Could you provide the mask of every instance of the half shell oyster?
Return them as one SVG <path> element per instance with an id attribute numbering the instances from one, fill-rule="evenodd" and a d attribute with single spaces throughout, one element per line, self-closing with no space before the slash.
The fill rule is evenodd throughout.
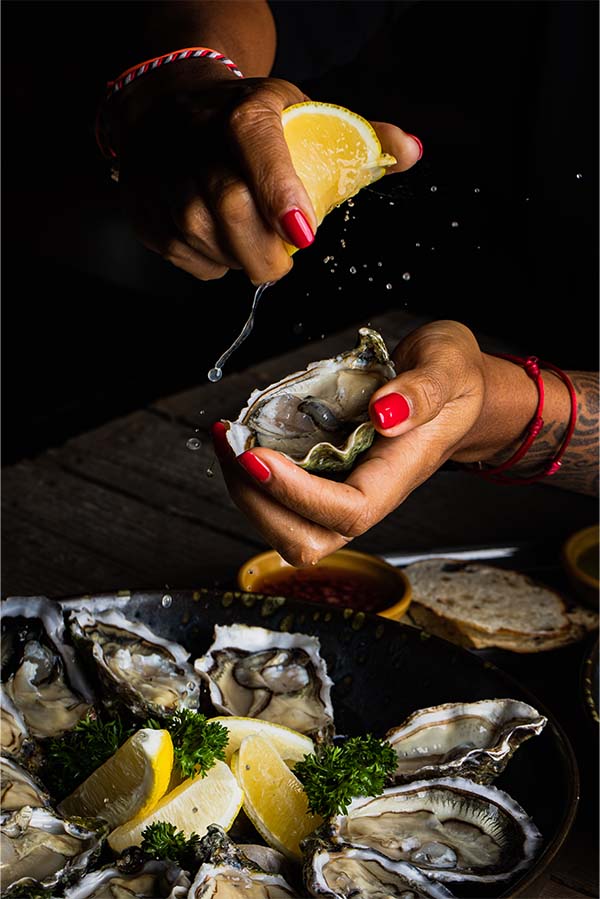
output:
<path id="1" fill-rule="evenodd" d="M 320 654 L 320 643 L 318 638 L 303 634 L 275 632 L 264 628 L 235 624 L 230 626 L 214 626 L 215 639 L 205 655 L 194 661 L 195 671 L 208 682 L 211 702 L 223 714 L 256 718 L 277 723 L 307 735 L 324 735 L 333 727 L 333 710 L 330 697 L 332 682 L 327 673 L 326 665 Z"/>
<path id="2" fill-rule="evenodd" d="M 70 612 L 69 623 L 74 641 L 90 656 L 106 692 L 105 704 L 111 706 L 120 701 L 135 714 L 164 716 L 182 708 L 198 709 L 200 683 L 189 661 L 189 652 L 181 645 L 160 637 L 139 621 L 130 621 L 117 611 L 105 611 L 94 614 L 85 610 Z"/>
<path id="3" fill-rule="evenodd" d="M 263 390 L 255 390 L 235 422 L 225 421 L 228 441 L 237 455 L 256 446 L 264 446 L 279 451 L 303 468 L 313 471 L 339 471 L 349 469 L 358 455 L 371 445 L 375 432 L 368 415 L 368 406 L 372 394 L 396 374 L 382 336 L 370 328 L 360 328 L 358 344 L 354 349 L 332 358 L 311 363 L 306 370 L 293 373 Z"/>
<path id="4" fill-rule="evenodd" d="M 185 899 L 188 895 L 190 881 L 185 872 L 172 862 L 152 860 L 140 858 L 137 864 L 128 869 L 122 864 L 120 858 L 116 863 L 88 873 L 78 882 L 64 892 L 64 899 L 124 899 L 128 897 L 139 899 Z"/>
<path id="5" fill-rule="evenodd" d="M 540 733 L 548 720 L 527 703 L 511 699 L 491 699 L 468 703 L 449 703 L 416 711 L 399 726 L 388 731 L 386 737 L 397 753 L 398 763 L 394 778 L 398 784 L 417 779 L 451 776 L 464 776 L 481 783 L 489 783 L 502 772 L 518 747 L 529 738 Z"/>
<path id="6" fill-rule="evenodd" d="M 494 882 L 508 878 L 530 865 L 541 844 L 541 836 L 536 826 L 514 799 L 498 788 L 477 784 L 464 778 L 442 778 L 435 780 L 424 780 L 386 789 L 379 797 L 353 799 L 346 814 L 337 816 L 330 821 L 330 836 L 333 843 L 372 849 L 395 861 L 407 861 L 416 866 L 430 877 L 442 881 L 457 881 Z"/>
<path id="7" fill-rule="evenodd" d="M 50 806 L 50 797 L 41 783 L 24 768 L 8 757 L 0 756 L 0 814 L 19 810 L 25 806 L 36 807 Z"/>

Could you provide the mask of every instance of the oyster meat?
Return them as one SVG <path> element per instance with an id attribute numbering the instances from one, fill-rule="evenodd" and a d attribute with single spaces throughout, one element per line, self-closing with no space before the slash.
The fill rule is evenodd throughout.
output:
<path id="1" fill-rule="evenodd" d="M 106 825 L 98 819 L 79 819 L 72 821 L 58 816 L 48 809 L 25 806 L 18 811 L 0 816 L 0 873 L 4 897 L 25 887 L 49 889 L 71 882 L 83 874 L 99 854 L 107 829 Z"/>
<path id="2" fill-rule="evenodd" d="M 195 671 L 208 682 L 211 702 L 223 714 L 256 718 L 281 724 L 306 735 L 323 736 L 333 728 L 333 710 L 330 697 L 332 682 L 327 673 L 326 665 L 320 654 L 320 643 L 318 638 L 298 633 L 285 633 L 239 624 L 228 626 L 215 625 L 213 642 L 205 655 L 194 661 Z"/>
<path id="3" fill-rule="evenodd" d="M 325 896 L 331 899 L 355 899 L 359 897 L 373 897 L 379 899 L 393 899 L 450 899 L 453 895 L 444 885 L 430 879 L 414 865 L 403 861 L 394 861 L 373 850 L 339 845 L 331 845 L 318 838 L 308 838 L 303 845 L 306 856 L 303 873 L 305 884 L 313 897 Z"/>
<path id="4" fill-rule="evenodd" d="M 210 825 L 200 844 L 199 850 L 204 860 L 197 873 L 188 895 L 188 899 L 209 899 L 209 897 L 223 897 L 223 899 L 235 899 L 240 896 L 249 899 L 292 899 L 298 895 L 281 874 L 268 873 L 253 862 L 244 854 L 243 849 L 232 842 L 222 828 L 216 825 Z"/>
<path id="5" fill-rule="evenodd" d="M 15 745 L 18 753 L 27 735 L 37 739 L 42 739 L 59 735 L 71 729 L 87 714 L 94 702 L 94 694 L 76 660 L 74 649 L 65 641 L 65 627 L 62 613 L 57 604 L 44 597 L 15 598 L 6 599 L 1 605 L 2 639 L 7 641 L 8 649 L 3 652 L 2 678 L 3 682 L 3 716 L 10 717 L 9 742 Z M 24 724 L 27 734 L 21 731 Z"/>
<path id="6" fill-rule="evenodd" d="M 255 446 L 263 446 L 280 451 L 301 467 L 313 471 L 349 470 L 358 455 L 370 446 L 374 437 L 374 429 L 367 414 L 371 394 L 396 375 L 384 341 L 377 331 L 361 327 L 357 347 L 330 359 L 311 363 L 306 370 L 294 373 L 262 390 L 255 390 L 235 422 L 225 421 L 228 442 L 237 455 Z"/>
<path id="7" fill-rule="evenodd" d="M 36 807 L 42 807 L 50 804 L 50 798 L 43 786 L 24 768 L 8 757 L 0 756 L 0 814 L 19 810 L 25 806 Z"/>
<path id="8" fill-rule="evenodd" d="M 184 871 L 172 862 L 146 859 L 140 856 L 134 864 L 124 865 L 122 859 L 118 859 L 115 864 L 106 865 L 99 869 L 88 873 L 77 883 L 65 890 L 63 899 L 185 899 L 188 895 L 190 880 Z"/>
<path id="9" fill-rule="evenodd" d="M 529 865 L 540 847 L 541 835 L 533 822 L 515 800 L 499 789 L 458 777 L 418 781 L 386 789 L 379 797 L 353 799 L 345 815 L 336 816 L 330 823 L 331 842 L 372 849 L 395 861 L 408 861 L 436 880 L 492 882 L 508 878 Z"/>
<path id="10" fill-rule="evenodd" d="M 394 781 L 401 783 L 416 779 L 450 776 L 464 776 L 481 783 L 489 783 L 502 772 L 518 747 L 525 741 L 543 730 L 548 720 L 527 703 L 511 699 L 491 699 L 468 703 L 449 703 L 416 711 L 399 726 L 388 731 L 386 738 L 394 748 L 399 759 Z"/>
<path id="11" fill-rule="evenodd" d="M 200 683 L 189 660 L 189 652 L 182 646 L 156 635 L 145 624 L 128 620 L 119 611 L 109 610 L 94 614 L 85 610 L 70 612 L 69 624 L 75 643 L 90 656 L 106 692 L 106 705 L 121 702 L 135 714 L 164 716 L 182 708 L 198 709 Z"/>
<path id="12" fill-rule="evenodd" d="M 33 753 L 34 745 L 29 736 L 25 722 L 23 718 L 8 695 L 4 685 L 0 683 L 0 749 L 2 754 L 8 754 L 20 759 L 25 759 Z"/>

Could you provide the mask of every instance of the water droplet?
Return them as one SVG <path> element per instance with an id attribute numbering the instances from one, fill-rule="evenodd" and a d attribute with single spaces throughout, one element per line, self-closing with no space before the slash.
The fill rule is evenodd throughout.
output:
<path id="1" fill-rule="evenodd" d="M 326 335 L 323 332 L 320 336 L 320 339 L 324 339 Z"/>
<path id="2" fill-rule="evenodd" d="M 346 246 L 346 242 L 344 238 L 343 237 L 340 241 L 342 248 L 345 248 Z"/>
<path id="3" fill-rule="evenodd" d="M 477 245 L 476 248 L 478 250 L 482 249 L 481 248 L 480 245 Z"/>
<path id="4" fill-rule="evenodd" d="M 529 197 L 525 197 L 525 202 L 529 202 L 530 198 Z"/>
<path id="5" fill-rule="evenodd" d="M 302 333 L 304 329 L 304 324 L 301 322 L 299 322 L 293 325 L 293 333 L 297 335 L 301 334 Z"/>
<path id="6" fill-rule="evenodd" d="M 476 187 L 474 189 L 474 193 L 478 194 L 479 192 L 480 194 L 480 188 Z"/>
<path id="7" fill-rule="evenodd" d="M 366 268 L 369 266 L 367 264 L 362 264 L 364 265 L 361 267 Z"/>
<path id="8" fill-rule="evenodd" d="M 430 187 L 430 191 L 432 192 L 436 192 L 437 190 L 437 186 L 434 185 Z"/>
<path id="9" fill-rule="evenodd" d="M 161 606 L 164 608 L 169 608 L 172 604 L 173 599 L 171 595 L 168 594 L 164 594 L 161 600 Z"/>
<path id="10" fill-rule="evenodd" d="M 374 281 L 373 280 L 373 277 L 369 277 L 368 280 L 370 282 Z"/>
<path id="11" fill-rule="evenodd" d="M 455 221 L 452 221 L 451 223 L 451 227 L 454 228 L 458 228 L 459 226 L 459 222 Z"/>
<path id="12" fill-rule="evenodd" d="M 382 267 L 383 265 L 384 264 L 380 261 L 378 261 L 377 264 L 378 267 Z"/>
<path id="13" fill-rule="evenodd" d="M 210 478 L 214 477 L 214 472 L 212 468 L 210 467 L 209 466 L 206 470 L 206 475 L 209 479 Z"/>
<path id="14" fill-rule="evenodd" d="M 200 410 L 198 414 L 200 415 L 204 415 L 205 414 L 205 410 Z"/>
<path id="15" fill-rule="evenodd" d="M 421 246 L 420 242 L 416 242 L 418 243 L 415 243 L 415 247 L 421 248 L 419 247 Z"/>
<path id="16" fill-rule="evenodd" d="M 331 273 L 335 273 L 335 268 L 331 268 L 330 271 Z"/>
<path id="17" fill-rule="evenodd" d="M 338 287 L 338 290 L 342 290 L 342 286 L 340 284 Z"/>
<path id="18" fill-rule="evenodd" d="M 222 377 L 222 369 L 215 367 L 210 370 L 207 375 L 210 382 L 215 383 L 219 381 Z"/>
<path id="19" fill-rule="evenodd" d="M 393 286 L 391 283 L 387 283 L 386 285 L 386 289 L 389 290 L 390 290 L 394 287 Z"/>
<path id="20" fill-rule="evenodd" d="M 201 441 L 197 438 L 193 437 L 188 439 L 186 443 L 186 447 L 191 450 L 195 451 L 201 448 Z"/>
<path id="21" fill-rule="evenodd" d="M 576 175 L 576 179 L 578 180 L 582 180 L 583 178 L 583 174 L 581 173 L 577 173 Z"/>
<path id="22" fill-rule="evenodd" d="M 410 272 L 404 272 L 402 276 L 403 280 L 408 281 L 411 279 L 411 275 Z"/>
<path id="23" fill-rule="evenodd" d="M 431 246 L 431 250 L 434 251 L 436 249 L 435 246 Z"/>
<path id="24" fill-rule="evenodd" d="M 394 206 L 396 204 L 392 201 L 390 201 L 389 204 L 390 206 Z"/>
<path id="25" fill-rule="evenodd" d="M 354 200 L 351 198 L 350 198 L 347 203 L 347 204 L 350 208 L 354 207 Z"/>
<path id="26" fill-rule="evenodd" d="M 357 270 L 355 266 L 351 266 L 349 269 L 349 271 L 351 274 L 355 274 Z"/>

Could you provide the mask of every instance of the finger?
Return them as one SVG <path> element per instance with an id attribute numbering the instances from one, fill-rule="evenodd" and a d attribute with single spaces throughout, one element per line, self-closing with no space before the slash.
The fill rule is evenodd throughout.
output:
<path id="1" fill-rule="evenodd" d="M 255 198 L 248 185 L 242 181 L 232 177 L 224 181 L 220 178 L 212 181 L 208 191 L 208 199 L 213 214 L 219 225 L 219 230 L 228 252 L 246 272 L 252 283 L 256 285 L 280 279 L 289 271 L 293 264 L 285 245 L 260 214 Z"/>
<path id="2" fill-rule="evenodd" d="M 392 155 L 397 159 L 396 164 L 386 169 L 386 174 L 392 174 L 405 171 L 409 169 L 420 160 L 423 154 L 423 146 L 419 138 L 402 130 L 398 127 L 388 123 L 370 122 L 376 132 L 382 146 L 383 151 Z"/>
<path id="3" fill-rule="evenodd" d="M 236 461 L 235 457 L 225 438 L 225 427 L 218 421 L 213 427 L 212 432 L 214 445 L 230 495 L 237 506 L 252 522 L 264 539 L 288 562 L 297 567 L 313 565 L 348 542 L 344 537 L 305 519 L 296 511 L 286 507 L 261 489 Z"/>
<path id="4" fill-rule="evenodd" d="M 299 248 L 305 248 L 313 242 L 318 223 L 313 205 L 302 182 L 296 173 L 284 135 L 281 116 L 284 109 L 307 98 L 300 90 L 290 83 L 272 78 L 264 87 L 238 106 L 231 119 L 230 127 L 249 186 L 263 217 L 284 240 Z"/>
<path id="5" fill-rule="evenodd" d="M 169 204 L 171 215 L 184 243 L 185 243 L 202 256 L 216 264 L 228 268 L 240 268 L 239 264 L 233 255 L 228 252 L 220 238 L 218 230 L 212 214 L 195 186 L 190 183 L 180 189 L 171 198 Z"/>

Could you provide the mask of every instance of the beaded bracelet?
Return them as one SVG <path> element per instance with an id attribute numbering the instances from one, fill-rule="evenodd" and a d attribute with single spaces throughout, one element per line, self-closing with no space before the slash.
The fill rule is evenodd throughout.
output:
<path id="1" fill-rule="evenodd" d="M 245 77 L 233 61 L 218 51 L 204 47 L 193 47 L 178 50 L 147 60 L 126 70 L 113 80 L 106 83 L 106 95 L 98 110 L 96 118 L 95 136 L 97 145 L 105 157 L 112 160 L 116 159 L 116 154 L 110 143 L 108 131 L 103 122 L 103 112 L 105 104 L 117 93 L 121 91 L 136 79 L 165 65 L 174 62 L 194 58 L 208 58 L 222 63 L 235 75 L 240 78 Z"/>
<path id="2" fill-rule="evenodd" d="M 577 402 L 576 395 L 572 382 L 566 373 L 551 363 L 543 361 L 533 356 L 525 359 L 507 354 L 491 354 L 523 366 L 528 376 L 534 380 L 538 389 L 538 402 L 535 414 L 527 429 L 525 439 L 517 451 L 502 465 L 489 469 L 478 468 L 472 470 L 480 476 L 493 482 L 511 485 L 530 484 L 555 474 L 561 467 L 563 457 L 574 433 L 577 415 Z M 538 474 L 524 478 L 513 478 L 505 476 L 504 471 L 516 464 L 524 457 L 543 427 L 542 413 L 544 402 L 544 388 L 540 368 L 550 369 L 564 382 L 569 392 L 571 406 L 568 426 L 557 453 L 546 467 Z"/>

